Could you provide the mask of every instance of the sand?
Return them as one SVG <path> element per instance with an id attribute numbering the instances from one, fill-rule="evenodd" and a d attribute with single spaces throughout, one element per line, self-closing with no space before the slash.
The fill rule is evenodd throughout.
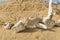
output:
<path id="1" fill-rule="evenodd" d="M 56 27 L 52 28 L 49 30 L 44 30 L 36 28 L 37 29 L 30 29 L 22 31 L 23 32 L 16 33 L 12 30 L 8 30 L 4 29 L 4 28 L 3 24 L 7 21 L 8 21 L 15 24 L 17 22 L 21 19 L 25 17 L 30 17 L 32 14 L 33 16 L 31 17 L 36 17 L 35 15 L 38 15 L 36 16 L 40 18 L 42 18 L 47 15 L 48 11 L 48 8 L 44 7 L 43 9 L 42 6 L 44 5 L 41 4 L 39 0 L 7 0 L 6 2 L 2 3 L 0 3 L 0 40 L 60 40 L 60 27 Z M 58 19 L 60 19 L 59 16 L 59 15 L 56 14 L 53 18 L 53 21 L 54 19 L 56 23 Z M 46 5 L 45 4 L 45 6 L 46 6 Z"/>

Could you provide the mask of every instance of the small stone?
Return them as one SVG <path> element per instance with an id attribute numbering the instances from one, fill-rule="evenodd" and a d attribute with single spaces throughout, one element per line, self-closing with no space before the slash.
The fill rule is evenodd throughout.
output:
<path id="1" fill-rule="evenodd" d="M 12 25 L 10 22 L 7 22 L 3 25 L 5 25 L 4 28 L 7 29 L 11 29 Z"/>

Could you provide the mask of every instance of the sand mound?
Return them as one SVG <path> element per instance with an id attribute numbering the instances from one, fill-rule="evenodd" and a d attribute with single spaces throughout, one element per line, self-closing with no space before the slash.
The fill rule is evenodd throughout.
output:
<path id="1" fill-rule="evenodd" d="M 28 16 L 31 16 L 33 14 L 40 12 L 41 10 L 44 10 L 47 8 L 44 9 L 44 8 L 41 7 L 43 6 L 40 0 L 7 0 L 6 2 L 3 3 L 0 3 L 0 15 L 2 15 L 0 16 L 1 21 L 4 21 L 5 22 L 5 21 L 14 21 L 15 22 L 21 19 L 20 18 L 22 18 L 22 17 L 28 17 Z M 42 14 L 41 12 L 40 14 Z M 1 16 L 2 16 L 2 17 Z"/>

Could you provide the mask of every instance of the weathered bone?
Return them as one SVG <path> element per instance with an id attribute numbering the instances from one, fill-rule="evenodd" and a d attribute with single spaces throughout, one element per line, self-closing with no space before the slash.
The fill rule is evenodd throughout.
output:
<path id="1" fill-rule="evenodd" d="M 42 29 L 47 29 L 47 26 L 45 24 L 39 23 L 35 26 Z"/>
<path id="2" fill-rule="evenodd" d="M 42 21 L 42 19 L 38 18 L 30 18 L 28 19 L 37 23 L 41 23 Z"/>
<path id="3" fill-rule="evenodd" d="M 55 25 L 55 21 L 52 20 L 53 14 L 52 14 L 48 16 L 43 19 L 43 23 L 49 27 L 53 27 Z"/>
<path id="4" fill-rule="evenodd" d="M 60 10 L 58 9 L 56 9 L 56 12 L 59 16 L 60 14 Z"/>
<path id="5" fill-rule="evenodd" d="M 23 25 L 27 22 L 27 18 L 23 18 L 25 19 L 22 19 L 15 24 L 12 28 L 12 30 L 16 31 L 14 32 L 18 32 L 24 30 L 25 30 L 25 25 Z"/>
<path id="6" fill-rule="evenodd" d="M 51 20 L 47 20 L 45 23 L 45 25 L 47 25 L 49 27 L 53 27 L 55 25 L 55 21 Z"/>
<path id="7" fill-rule="evenodd" d="M 44 22 L 48 19 L 52 18 L 51 15 L 53 14 L 52 11 L 52 0 L 50 0 L 49 5 L 48 15 L 47 16 L 43 18 L 43 22 Z"/>

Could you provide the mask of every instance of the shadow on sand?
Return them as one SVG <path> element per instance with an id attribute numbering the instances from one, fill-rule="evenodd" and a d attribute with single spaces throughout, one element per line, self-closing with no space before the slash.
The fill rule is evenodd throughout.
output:
<path id="1" fill-rule="evenodd" d="M 59 26 L 55 25 L 54 27 L 46 29 L 36 28 L 28 28 L 22 31 L 18 32 L 19 33 L 32 33 L 38 31 L 38 30 L 45 31 L 55 32 L 55 30 L 52 30 L 58 27 L 59 29 Z"/>
<path id="2" fill-rule="evenodd" d="M 34 28 L 31 28 L 27 29 L 16 33 L 31 33 L 35 32 L 39 30 L 43 31 L 41 32 L 46 31 L 54 32 L 56 31 L 52 29 L 54 28 L 47 29 L 43 29 L 37 28 L 32 29 Z"/>

